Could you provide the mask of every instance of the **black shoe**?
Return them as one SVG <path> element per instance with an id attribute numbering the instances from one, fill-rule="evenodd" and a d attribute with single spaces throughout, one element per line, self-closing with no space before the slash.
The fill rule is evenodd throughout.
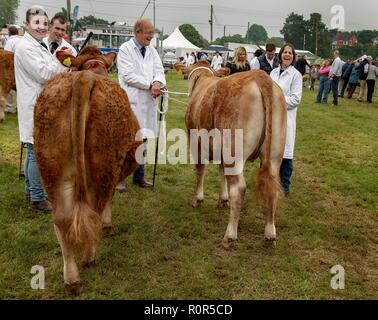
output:
<path id="1" fill-rule="evenodd" d="M 52 210 L 52 208 L 50 202 L 46 200 L 42 201 L 35 201 L 37 202 L 31 201 L 29 203 L 29 210 L 36 212 L 51 212 Z"/>
<path id="2" fill-rule="evenodd" d="M 138 186 L 142 188 L 149 188 L 153 186 L 153 184 L 143 179 L 144 180 L 138 181 L 134 181 L 133 184 Z"/>
<path id="3" fill-rule="evenodd" d="M 284 196 L 287 197 L 289 196 L 290 192 L 289 190 L 284 190 Z"/>

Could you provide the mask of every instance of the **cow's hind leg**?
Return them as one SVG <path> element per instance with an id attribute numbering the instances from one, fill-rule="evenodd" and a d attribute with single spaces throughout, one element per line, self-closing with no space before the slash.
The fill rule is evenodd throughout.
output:
<path id="1" fill-rule="evenodd" d="M 259 173 L 258 182 L 258 190 L 263 201 L 264 208 L 265 212 L 266 221 L 265 230 L 265 241 L 272 241 L 276 240 L 276 236 L 275 219 L 276 214 L 279 200 L 282 194 L 282 188 L 279 181 L 279 172 L 281 161 L 281 159 L 270 160 L 270 173 L 267 169 L 261 168 Z"/>
<path id="2" fill-rule="evenodd" d="M 222 164 L 220 165 L 219 166 L 219 172 L 221 180 L 221 190 L 219 195 L 218 206 L 219 208 L 229 207 L 229 196 L 228 191 L 227 182 L 226 178 L 224 174 L 224 168 Z"/>
<path id="3" fill-rule="evenodd" d="M 230 214 L 229 221 L 225 235 L 222 242 L 223 246 L 227 248 L 229 247 L 231 243 L 237 239 L 237 232 L 240 213 L 245 193 L 246 189 L 246 184 L 242 173 L 238 175 L 227 175 L 226 177 L 229 188 L 230 204 Z"/>
<path id="4" fill-rule="evenodd" d="M 203 164 L 196 164 L 197 183 L 196 188 L 196 193 L 192 203 L 192 205 L 195 209 L 195 207 L 199 207 L 203 201 L 204 197 L 204 180 L 206 168 L 207 167 Z"/>
<path id="5" fill-rule="evenodd" d="M 111 205 L 111 201 L 112 200 L 108 201 L 102 213 L 101 212 L 102 226 L 103 235 L 107 236 L 111 236 L 110 237 L 115 235 L 115 232 L 112 224 Z"/>

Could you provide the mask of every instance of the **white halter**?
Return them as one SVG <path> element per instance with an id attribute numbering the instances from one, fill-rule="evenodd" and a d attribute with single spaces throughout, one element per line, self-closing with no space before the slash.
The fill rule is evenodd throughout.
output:
<path id="1" fill-rule="evenodd" d="M 201 69 L 205 69 L 209 71 L 214 75 L 214 73 L 210 68 L 201 66 L 199 67 L 197 67 L 192 70 L 188 76 L 188 80 L 190 80 L 190 78 L 192 75 L 194 71 Z"/>

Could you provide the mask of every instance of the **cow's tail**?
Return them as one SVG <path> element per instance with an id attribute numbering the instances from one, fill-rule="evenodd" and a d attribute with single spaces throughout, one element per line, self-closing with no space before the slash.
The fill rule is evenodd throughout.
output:
<path id="1" fill-rule="evenodd" d="M 68 242 L 77 249 L 91 248 L 97 244 L 99 238 L 101 223 L 100 215 L 91 208 L 89 200 L 87 170 L 85 155 L 85 137 L 87 120 L 89 112 L 89 105 L 91 93 L 94 87 L 96 80 L 85 73 L 78 73 L 75 78 L 72 84 L 71 115 L 71 134 L 73 150 L 73 159 L 75 171 L 72 220 L 67 234 Z"/>
<path id="2" fill-rule="evenodd" d="M 257 190 L 259 198 L 262 200 L 264 206 L 268 208 L 280 198 L 283 193 L 279 178 L 279 172 L 273 175 L 272 168 L 272 161 L 271 156 L 273 144 L 272 143 L 273 119 L 273 81 L 264 81 L 263 85 L 259 85 L 264 106 L 265 112 L 265 137 L 263 145 L 263 149 L 260 156 L 261 160 L 261 165 L 257 179 Z"/>

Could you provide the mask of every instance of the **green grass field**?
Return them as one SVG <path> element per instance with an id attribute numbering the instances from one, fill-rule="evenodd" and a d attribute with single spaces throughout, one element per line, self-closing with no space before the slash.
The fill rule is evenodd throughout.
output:
<path id="1" fill-rule="evenodd" d="M 253 179 L 258 164 L 247 163 L 245 175 L 248 186 L 245 203 L 240 219 L 238 241 L 233 250 L 225 250 L 220 245 L 227 225 L 229 209 L 217 209 L 217 198 L 220 185 L 216 166 L 210 164 L 206 178 L 205 202 L 201 208 L 193 209 L 190 205 L 194 190 L 195 177 L 192 165 L 158 165 L 157 187 L 153 190 L 138 189 L 127 180 L 127 193 L 115 195 L 113 205 L 113 221 L 118 234 L 113 238 L 104 238 L 99 248 L 96 268 L 80 271 L 84 287 L 82 294 L 74 299 L 378 299 L 378 221 L 378 98 L 373 105 L 342 99 L 338 108 L 314 104 L 314 93 L 305 88 L 302 102 L 298 111 L 296 151 L 291 196 L 282 202 L 276 224 L 278 239 L 276 246 L 266 246 L 263 239 L 264 218 L 255 200 Z M 61 251 L 53 230 L 51 215 L 34 215 L 30 213 L 24 200 L 23 183 L 18 177 L 19 141 L 16 115 L 8 115 L 6 121 L 0 125 L 0 299 L 65 299 L 70 297 L 66 295 L 63 284 Z M 167 118 L 168 128 L 184 128 L 185 105 L 172 101 Z M 30 288 L 31 268 L 35 265 L 42 265 L 46 271 L 45 290 L 34 290 Z M 345 270 L 345 290 L 335 290 L 330 287 L 331 269 L 335 265 L 342 265 Z M 171 91 L 186 91 L 186 82 L 173 71 L 166 76 Z M 152 178 L 152 165 L 147 166 L 147 178 Z M 186 102 L 186 97 L 175 97 Z"/>

